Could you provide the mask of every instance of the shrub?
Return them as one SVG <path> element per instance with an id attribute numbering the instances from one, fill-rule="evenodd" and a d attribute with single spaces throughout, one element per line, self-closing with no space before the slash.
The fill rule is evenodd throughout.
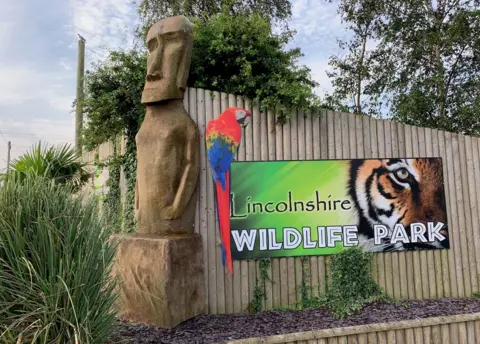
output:
<path id="1" fill-rule="evenodd" d="M 10 172 L 6 174 L 6 177 L 10 176 L 21 181 L 31 176 L 43 176 L 53 180 L 57 183 L 62 184 L 69 184 L 75 192 L 80 189 L 88 180 L 90 175 L 86 169 L 86 165 L 80 161 L 79 156 L 74 147 L 67 143 L 55 146 L 44 145 L 39 141 L 37 145 L 32 146 L 30 150 L 26 152 L 18 158 L 12 160 Z"/>
<path id="2" fill-rule="evenodd" d="M 82 204 L 82 199 L 71 194 L 71 188 L 67 185 L 58 184 L 45 177 L 34 177 L 30 176 L 19 183 L 12 178 L 8 179 L 0 190 L 0 343 L 43 343 L 67 344 L 102 343 L 112 334 L 115 317 L 112 305 L 116 297 L 116 281 L 110 277 L 115 248 L 108 238 L 109 232 L 102 228 L 95 201 L 91 199 Z"/>
<path id="3" fill-rule="evenodd" d="M 352 247 L 339 254 L 332 256 L 331 267 L 331 280 L 327 294 L 328 304 L 335 317 L 342 317 L 351 315 L 355 312 L 362 309 L 367 304 L 378 301 L 387 299 L 388 297 L 372 277 L 371 273 L 372 259 L 372 254 L 364 252 L 361 248 Z"/>

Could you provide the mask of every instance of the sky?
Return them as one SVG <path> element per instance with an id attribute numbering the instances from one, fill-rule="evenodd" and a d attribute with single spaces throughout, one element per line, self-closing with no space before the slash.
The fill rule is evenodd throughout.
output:
<path id="1" fill-rule="evenodd" d="M 1 7 L 0 16 L 0 171 L 6 167 L 8 140 L 12 143 L 11 158 L 16 158 L 39 141 L 51 144 L 74 143 L 74 110 L 73 105 L 76 89 L 77 33 L 86 38 L 86 70 L 94 62 L 106 56 L 106 49 L 128 48 L 132 41 L 132 32 L 137 22 L 136 6 L 129 0 L 24 0 L 20 1 L 0 0 Z M 321 85 L 315 90 L 320 96 L 332 88 L 326 73 L 329 56 L 341 53 L 336 40 L 348 37 L 336 9 L 336 4 L 317 0 L 292 0 L 293 12 L 291 26 L 297 33 L 294 40 L 290 43 L 290 47 L 300 47 L 305 56 L 299 62 L 311 68 L 313 78 Z"/>

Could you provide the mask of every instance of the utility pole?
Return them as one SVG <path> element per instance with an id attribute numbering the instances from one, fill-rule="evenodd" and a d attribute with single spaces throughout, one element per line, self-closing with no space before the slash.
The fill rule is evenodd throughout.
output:
<path id="1" fill-rule="evenodd" d="M 82 139 L 83 117 L 83 111 L 84 89 L 84 72 L 85 50 L 85 39 L 79 34 L 78 47 L 77 77 L 76 100 L 76 117 L 75 140 L 75 144 L 78 155 L 81 156 L 82 152 Z"/>
<path id="2" fill-rule="evenodd" d="M 10 166 L 11 149 L 11 141 L 8 141 L 7 146 L 7 173 L 9 172 Z"/>

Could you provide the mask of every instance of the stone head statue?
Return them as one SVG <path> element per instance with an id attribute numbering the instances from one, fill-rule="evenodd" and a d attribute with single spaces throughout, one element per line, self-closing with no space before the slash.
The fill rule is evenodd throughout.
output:
<path id="1" fill-rule="evenodd" d="M 147 61 L 147 72 L 146 81 L 142 95 L 142 104 L 154 103 L 170 99 L 182 99 L 187 85 L 187 81 L 191 62 L 191 57 L 193 42 L 193 25 L 185 16 L 181 15 L 163 19 L 154 24 L 148 32 L 146 42 L 149 53 Z"/>

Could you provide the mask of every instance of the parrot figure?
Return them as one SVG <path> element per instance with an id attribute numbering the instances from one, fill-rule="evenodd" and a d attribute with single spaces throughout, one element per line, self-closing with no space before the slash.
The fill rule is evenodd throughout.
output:
<path id="1" fill-rule="evenodd" d="M 219 225 L 220 236 L 222 245 L 222 263 L 227 265 L 228 273 L 233 274 L 233 266 L 231 257 L 230 242 L 230 171 L 231 163 L 234 159 L 238 149 L 241 140 L 242 128 L 249 124 L 251 113 L 244 109 L 236 107 L 229 107 L 216 119 L 211 120 L 207 123 L 205 139 L 206 138 L 207 155 L 214 184 L 217 202 L 216 208 Z"/>

